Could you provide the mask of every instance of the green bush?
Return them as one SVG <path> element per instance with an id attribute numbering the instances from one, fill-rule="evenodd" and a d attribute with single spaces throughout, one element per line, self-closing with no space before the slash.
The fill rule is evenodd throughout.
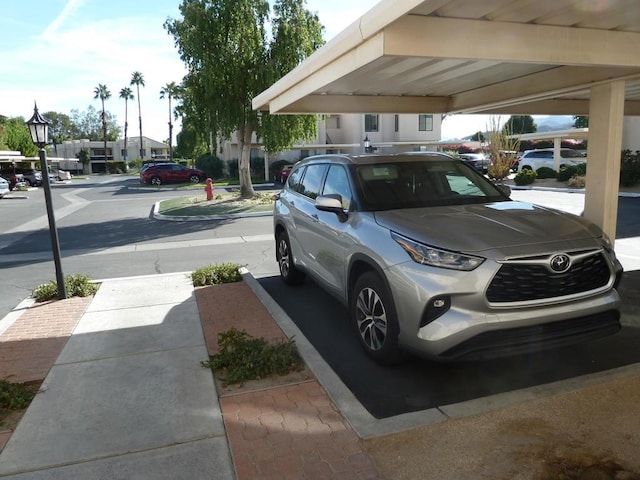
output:
<path id="1" fill-rule="evenodd" d="M 620 186 L 630 187 L 636 185 L 640 180 L 640 151 L 636 151 L 634 155 L 630 150 L 623 150 L 622 154 L 620 172 Z"/>
<path id="2" fill-rule="evenodd" d="M 556 176 L 557 181 L 566 182 L 571 178 L 576 175 L 578 175 L 578 169 L 575 165 L 570 165 L 560 169 Z"/>
<path id="3" fill-rule="evenodd" d="M 240 383 L 250 380 L 265 378 L 272 375 L 285 375 L 299 369 L 302 363 L 292 339 L 284 340 L 274 344 L 270 344 L 263 338 L 253 338 L 247 332 L 233 328 L 218 335 L 219 353 L 213 355 L 209 361 L 202 362 L 202 366 L 209 368 L 215 372 L 219 372 L 220 378 L 225 385 Z"/>
<path id="4" fill-rule="evenodd" d="M 537 178 L 540 179 L 556 178 L 557 173 L 554 169 L 547 167 L 540 167 L 540 168 L 536 170 Z"/>
<path id="5" fill-rule="evenodd" d="M 216 265 L 211 265 L 197 269 L 190 275 L 194 286 L 200 286 L 220 284 L 231 283 L 242 281 L 242 276 L 239 271 L 240 265 L 233 263 L 224 263 Z"/>
<path id="6" fill-rule="evenodd" d="M 27 408 L 34 397 L 36 393 L 36 387 L 20 383 L 12 383 L 5 379 L 0 379 L 0 412 L 5 412 L 11 410 L 17 410 Z"/>
<path id="7" fill-rule="evenodd" d="M 64 281 L 68 297 L 84 297 L 92 295 L 96 293 L 99 286 L 92 282 L 88 276 L 78 274 L 74 275 L 65 276 Z M 32 293 L 32 297 L 38 302 L 42 302 L 54 299 L 58 297 L 58 287 L 56 281 L 50 281 L 49 283 L 40 285 L 35 288 Z"/>
<path id="8" fill-rule="evenodd" d="M 196 159 L 195 166 L 205 172 L 208 178 L 215 179 L 223 177 L 224 173 L 224 161 L 215 156 L 208 153 L 201 156 Z"/>
<path id="9" fill-rule="evenodd" d="M 514 181 L 516 185 L 520 186 L 532 184 L 537 178 L 537 173 L 534 171 L 529 169 L 525 169 L 520 172 L 514 177 Z"/>

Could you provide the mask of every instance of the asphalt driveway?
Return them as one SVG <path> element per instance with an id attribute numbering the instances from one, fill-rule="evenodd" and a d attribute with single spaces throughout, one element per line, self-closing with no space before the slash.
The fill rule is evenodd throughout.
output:
<path id="1" fill-rule="evenodd" d="M 461 402 L 510 391 L 544 384 L 640 362 L 640 351 L 637 347 L 640 341 L 640 271 L 625 273 L 621 293 L 625 301 L 623 309 L 623 329 L 614 336 L 570 347 L 493 360 L 456 363 L 438 363 L 413 357 L 403 364 L 395 367 L 382 367 L 373 362 L 365 355 L 348 323 L 347 311 L 340 304 L 309 280 L 299 287 L 288 287 L 277 277 L 266 277 L 259 279 L 260 284 L 284 310 L 371 415 L 379 419 Z"/>

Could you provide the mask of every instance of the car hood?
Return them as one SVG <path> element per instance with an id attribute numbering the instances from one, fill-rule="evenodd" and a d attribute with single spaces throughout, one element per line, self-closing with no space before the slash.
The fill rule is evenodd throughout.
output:
<path id="1" fill-rule="evenodd" d="M 583 218 L 555 210 L 521 202 L 507 201 L 475 205 L 469 205 L 383 211 L 375 213 L 375 221 L 381 226 L 422 243 L 455 251 L 473 253 L 495 251 L 494 256 L 498 257 L 506 255 L 540 253 L 559 248 L 567 249 L 596 247 L 600 245 L 594 240 L 602 235 L 600 229 Z"/>

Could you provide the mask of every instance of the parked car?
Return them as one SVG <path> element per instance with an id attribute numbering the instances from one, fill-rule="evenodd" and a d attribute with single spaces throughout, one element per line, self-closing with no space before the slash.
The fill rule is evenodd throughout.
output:
<path id="1" fill-rule="evenodd" d="M 623 270 L 605 233 L 585 218 L 543 207 L 511 200 L 503 189 L 498 188 L 476 170 L 450 156 L 433 152 L 419 155 L 326 155 L 309 157 L 296 164 L 274 205 L 274 234 L 280 275 L 285 284 L 296 285 L 307 275 L 347 306 L 349 319 L 364 350 L 378 362 L 389 365 L 404 358 L 404 350 L 443 360 L 517 354 L 537 348 L 556 347 L 612 334 L 620 329 L 620 298 L 616 289 Z"/>
<path id="2" fill-rule="evenodd" d="M 290 173 L 292 168 L 292 165 L 284 165 L 282 169 L 279 170 L 275 172 L 274 179 L 275 183 L 279 183 L 284 184 L 289 176 Z"/>
<path id="3" fill-rule="evenodd" d="M 16 168 L 14 172 L 22 174 L 25 182 L 30 186 L 38 186 L 42 185 L 42 176 L 41 172 L 35 169 L 31 168 Z"/>
<path id="4" fill-rule="evenodd" d="M 10 192 L 9 182 L 5 179 L 1 177 L 0 178 L 0 198 L 2 198 L 7 194 Z"/>
<path id="5" fill-rule="evenodd" d="M 555 170 L 556 166 L 554 158 L 554 149 L 550 148 L 548 149 L 541 149 L 527 150 L 517 159 L 518 163 L 518 171 L 527 170 L 531 170 L 535 171 L 542 167 L 547 167 Z M 561 148 L 560 153 L 561 157 L 560 162 L 560 169 L 570 165 L 576 165 L 586 163 L 587 159 L 580 151 L 566 148 Z"/>
<path id="6" fill-rule="evenodd" d="M 459 154 L 459 158 L 470 165 L 475 168 L 482 173 L 485 174 L 488 172 L 489 164 L 489 159 L 482 153 L 465 153 L 463 154 Z"/>
<path id="7" fill-rule="evenodd" d="M 27 184 L 25 181 L 24 177 L 21 173 L 5 172 L 3 171 L 0 175 L 3 178 L 9 183 L 10 190 L 14 190 L 17 186 L 26 186 Z"/>
<path id="8" fill-rule="evenodd" d="M 206 175 L 204 171 L 197 169 L 191 169 L 175 163 L 160 163 L 151 166 L 140 172 L 140 179 L 141 183 L 149 183 L 155 185 L 159 185 L 165 183 L 201 183 L 205 181 Z"/>

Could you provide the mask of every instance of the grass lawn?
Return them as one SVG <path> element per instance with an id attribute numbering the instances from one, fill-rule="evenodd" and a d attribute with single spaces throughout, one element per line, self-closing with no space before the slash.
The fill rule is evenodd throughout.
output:
<path id="1" fill-rule="evenodd" d="M 223 215 L 226 214 L 235 214 L 269 212 L 273 211 L 273 202 L 272 197 L 278 190 L 259 192 L 254 198 L 248 200 L 242 199 L 236 193 L 216 195 L 213 200 L 207 201 L 205 195 L 191 196 L 161 201 L 159 207 L 159 213 L 164 215 L 173 216 Z"/>

